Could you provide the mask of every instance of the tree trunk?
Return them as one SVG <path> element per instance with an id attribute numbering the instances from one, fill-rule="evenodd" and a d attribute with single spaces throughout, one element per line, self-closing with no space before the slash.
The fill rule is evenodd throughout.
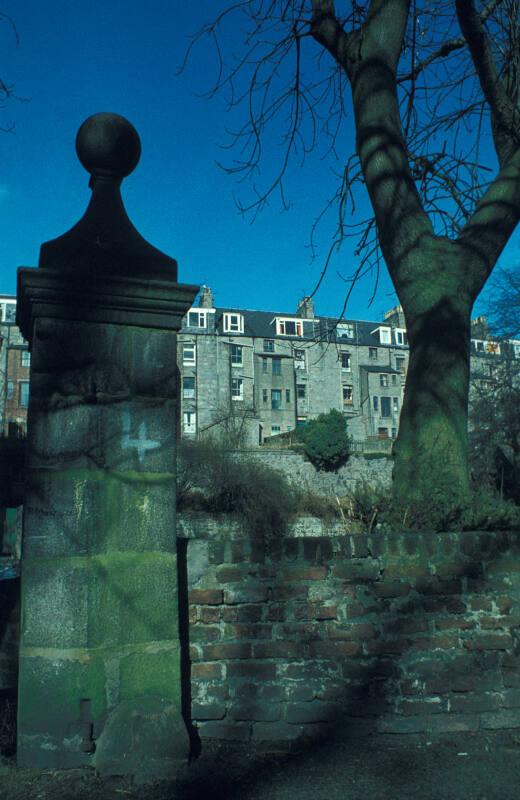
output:
<path id="1" fill-rule="evenodd" d="M 404 307 L 410 348 L 410 354 L 404 400 L 400 420 L 399 435 L 395 446 L 394 479 L 394 496 L 400 505 L 440 501 L 452 508 L 465 500 L 469 491 L 467 418 L 470 357 L 470 317 L 472 302 L 466 297 L 448 292 L 440 293 L 431 290 L 435 279 L 432 274 L 429 288 L 434 297 L 427 302 L 423 299 L 409 300 Z"/>

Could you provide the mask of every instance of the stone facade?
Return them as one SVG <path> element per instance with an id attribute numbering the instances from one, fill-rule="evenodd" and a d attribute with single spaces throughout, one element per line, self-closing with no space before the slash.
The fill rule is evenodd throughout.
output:
<path id="1" fill-rule="evenodd" d="M 397 435 L 408 361 L 408 349 L 404 316 L 400 306 L 384 314 L 383 321 L 365 322 L 316 316 L 312 302 L 306 297 L 295 312 L 265 312 L 215 307 L 212 291 L 204 286 L 199 305 L 188 312 L 181 328 L 177 358 L 183 384 L 181 399 L 181 434 L 187 437 L 203 437 L 221 431 L 235 444 L 257 445 L 272 437 L 289 432 L 306 421 L 335 408 L 344 414 L 350 434 L 357 443 L 377 439 L 391 442 Z M 494 343 L 488 336 L 479 317 L 472 341 L 472 371 L 480 382 L 498 377 L 501 361 L 509 355 L 520 365 L 520 342 Z"/>
<path id="2" fill-rule="evenodd" d="M 4 435 L 23 435 L 26 431 L 29 393 L 30 359 L 27 344 L 15 323 L 16 302 L 14 298 L 7 296 L 0 296 L 0 396 L 4 400 L 0 405 L 0 429 Z"/>
<path id="3" fill-rule="evenodd" d="M 399 307 L 388 312 L 382 322 L 345 321 L 315 316 L 313 304 L 302 302 L 295 314 L 216 308 L 211 290 L 203 286 L 198 306 L 191 309 L 184 317 L 177 348 L 177 364 L 180 374 L 180 434 L 188 439 L 224 432 L 233 445 L 257 446 L 271 437 L 290 431 L 307 420 L 335 408 L 344 414 L 350 434 L 357 443 L 386 440 L 388 453 L 398 431 L 408 359 L 404 318 Z M 0 386 L 5 433 L 10 422 L 25 431 L 26 409 L 18 403 L 22 396 L 19 383 L 29 381 L 29 369 L 21 363 L 27 345 L 16 326 L 12 311 L 9 324 L 4 324 L 0 336 L 12 346 L 0 349 Z M 499 378 L 502 357 L 510 355 L 520 365 L 520 342 L 496 344 L 490 340 L 479 317 L 472 341 L 472 376 L 481 386 Z M 7 352 L 13 381 L 13 401 L 6 403 Z M 15 308 L 15 298 L 4 296 L 2 308 Z M 302 334 L 296 337 L 281 330 L 293 330 Z M 172 359 L 175 350 L 172 337 Z M 289 329 L 288 322 L 297 326 Z"/>

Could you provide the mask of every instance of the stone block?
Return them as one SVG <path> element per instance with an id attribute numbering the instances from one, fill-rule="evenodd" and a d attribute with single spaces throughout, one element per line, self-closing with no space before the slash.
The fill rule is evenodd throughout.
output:
<path id="1" fill-rule="evenodd" d="M 491 729 L 497 730 L 501 729 L 520 728 L 520 709 L 504 709 L 499 711 L 483 713 L 479 716 L 481 727 L 486 730 Z"/>
<path id="2" fill-rule="evenodd" d="M 180 676 L 180 657 L 179 646 L 176 641 L 173 646 L 163 647 L 156 645 L 148 645 L 136 651 L 121 657 L 119 668 L 119 695 L 122 701 L 143 695 L 163 697 L 180 706 L 181 681 Z"/>
<path id="3" fill-rule="evenodd" d="M 38 647 L 64 649 L 80 648 L 88 646 L 88 609 L 92 576 L 88 567 L 88 559 L 78 556 L 68 558 L 63 557 L 47 558 L 25 558 L 22 564 L 22 595 L 23 615 L 21 632 L 24 647 Z"/>
<path id="4" fill-rule="evenodd" d="M 90 559 L 91 582 L 89 592 L 89 645 L 94 646 L 153 642 L 178 639 L 178 626 L 176 566 L 177 560 L 175 555 L 168 553 L 116 553 L 99 555 Z"/>

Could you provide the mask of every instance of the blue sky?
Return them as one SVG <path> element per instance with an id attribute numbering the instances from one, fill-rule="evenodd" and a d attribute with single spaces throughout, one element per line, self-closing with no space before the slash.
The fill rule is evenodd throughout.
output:
<path id="1" fill-rule="evenodd" d="M 221 171 L 215 162 L 227 158 L 221 147 L 231 118 L 221 97 L 208 102 L 197 95 L 210 86 L 216 63 L 209 47 L 199 47 L 186 73 L 177 75 L 190 36 L 226 2 L 207 0 L 189 3 L 172 0 L 91 0 L 87 4 L 78 0 L 24 1 L 5 0 L 1 7 L 17 23 L 19 45 L 6 23 L 0 25 L 1 60 L 0 75 L 24 101 L 13 101 L 0 111 L 0 126 L 15 125 L 13 133 L 0 133 L 0 293 L 15 293 L 17 266 L 37 266 L 40 244 L 68 230 L 83 213 L 89 200 L 88 176 L 79 163 L 74 152 L 75 135 L 83 119 L 98 111 L 116 111 L 131 120 L 142 138 L 142 158 L 136 170 L 122 185 L 128 214 L 143 236 L 179 261 L 179 280 L 189 283 L 206 283 L 213 288 L 218 306 L 294 311 L 299 298 L 314 288 L 323 260 L 311 261 L 308 245 L 311 223 L 335 185 L 330 168 L 317 158 L 302 170 L 294 166 L 289 181 L 290 210 L 284 213 L 275 202 L 252 223 L 238 214 L 233 195 L 241 190 L 234 179 Z M 316 312 L 336 316 L 342 308 L 345 284 L 336 273 L 348 274 L 357 264 L 348 242 L 336 259 L 316 299 Z M 373 282 L 368 278 L 360 283 L 346 312 L 350 318 L 375 319 L 397 302 L 389 278 L 384 276 L 371 308 L 367 305 Z M 514 259 L 518 253 L 518 238 L 506 250 L 501 263 Z M 240 43 L 237 30 L 236 51 Z"/>

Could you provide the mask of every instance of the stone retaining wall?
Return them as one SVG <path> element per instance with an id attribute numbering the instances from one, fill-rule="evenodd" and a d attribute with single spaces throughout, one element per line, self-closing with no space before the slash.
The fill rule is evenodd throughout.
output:
<path id="1" fill-rule="evenodd" d="M 289 450 L 276 449 L 270 450 L 264 447 L 242 452 L 238 451 L 235 456 L 263 464 L 282 474 L 292 483 L 298 487 L 329 496 L 333 494 L 341 496 L 354 489 L 358 483 L 366 483 L 372 486 L 379 485 L 390 488 L 393 461 L 391 457 L 375 455 L 371 456 L 350 456 L 346 464 L 333 472 L 319 471 L 300 453 Z"/>
<path id="2" fill-rule="evenodd" d="M 479 533 L 339 535 L 311 536 L 315 523 L 307 521 L 305 536 L 290 536 L 276 543 L 268 554 L 260 543 L 251 542 L 237 524 L 193 517 L 180 520 L 180 534 L 189 537 L 188 550 L 192 716 L 202 740 L 235 740 L 285 748 L 300 737 L 315 737 L 332 727 L 347 734 L 437 734 L 449 732 L 520 728 L 520 532 Z"/>

